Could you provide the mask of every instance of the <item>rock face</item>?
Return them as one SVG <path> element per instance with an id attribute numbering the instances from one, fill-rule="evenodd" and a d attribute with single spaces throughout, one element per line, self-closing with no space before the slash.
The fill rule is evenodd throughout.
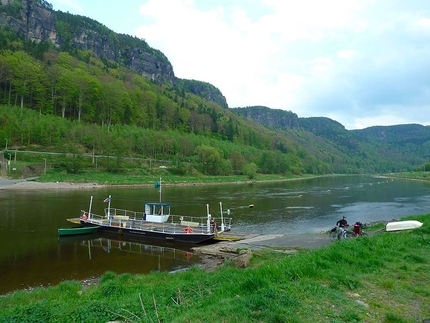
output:
<path id="1" fill-rule="evenodd" d="M 58 45 L 59 41 L 57 35 L 55 24 L 55 20 L 53 12 L 44 7 L 38 2 L 34 0 L 25 0 L 21 1 L 11 0 L 0 0 L 1 7 L 0 18 L 0 28 L 8 28 L 26 39 L 38 42 L 49 40 Z"/>
<path id="2" fill-rule="evenodd" d="M 155 56 L 149 53 L 145 52 L 139 54 L 139 49 L 135 48 L 131 57 L 128 64 L 129 68 L 138 72 L 142 75 L 154 81 L 161 83 L 167 82 L 174 83 L 176 79 L 173 71 L 173 67 L 169 64 L 164 63 L 159 61 Z"/>
<path id="3" fill-rule="evenodd" d="M 227 101 L 219 89 L 212 85 L 206 82 L 191 80 L 181 80 L 177 79 L 176 84 L 181 88 L 189 92 L 200 96 L 208 101 L 214 102 L 224 108 L 228 108 Z"/>
<path id="4" fill-rule="evenodd" d="M 269 128 L 274 129 L 299 129 L 299 120 L 298 116 L 294 113 L 290 111 L 281 110 L 277 109 L 271 109 L 267 107 L 261 106 L 252 106 L 254 107 L 238 108 L 233 108 L 232 110 L 237 113 L 252 119 L 256 122 Z"/>
<path id="5" fill-rule="evenodd" d="M 33 41 L 40 42 L 50 40 L 55 46 L 60 47 L 62 43 L 70 41 L 72 48 L 84 50 L 90 50 L 99 57 L 119 63 L 121 62 L 128 67 L 138 72 L 142 75 L 154 81 L 161 83 L 167 82 L 173 85 L 175 78 L 172 66 L 165 56 L 160 53 L 160 59 L 152 53 L 157 51 L 150 48 L 151 52 L 146 50 L 147 44 L 140 40 L 141 47 L 137 46 L 125 52 L 118 44 L 114 44 L 108 36 L 90 28 L 79 28 L 71 35 L 71 39 L 62 39 L 57 29 L 57 22 L 56 13 L 51 9 L 49 4 L 45 1 L 31 0 L 0 0 L 1 5 L 0 18 L 0 27 L 9 29 L 24 38 Z M 133 38 L 131 36 L 121 35 L 117 35 L 117 37 L 128 38 Z M 69 15 L 62 13 L 60 18 Z M 101 29 L 107 32 L 108 29 Z M 134 44 L 139 43 L 134 40 Z M 83 16 L 82 19 L 88 19 Z"/>
<path id="6" fill-rule="evenodd" d="M 174 86 L 188 84 L 187 80 L 181 80 L 175 77 L 173 67 L 167 58 L 159 51 L 148 46 L 145 41 L 126 35 L 116 34 L 101 24 L 90 19 L 52 10 L 52 5 L 45 0 L 0 0 L 0 28 L 10 30 L 26 39 L 37 42 L 50 41 L 59 48 L 66 44 L 71 49 L 91 50 L 95 55 L 107 61 L 112 61 L 136 71 L 141 75 L 158 83 L 168 83 Z M 227 107 L 226 99 L 218 89 L 207 83 L 202 82 L 198 87 L 191 87 L 187 90 L 210 101 L 214 102 L 222 106 Z M 68 31 L 61 33 L 58 24 L 58 22 Z M 71 38 L 64 39 L 65 34 Z M 72 26 L 74 28 L 66 28 Z"/>

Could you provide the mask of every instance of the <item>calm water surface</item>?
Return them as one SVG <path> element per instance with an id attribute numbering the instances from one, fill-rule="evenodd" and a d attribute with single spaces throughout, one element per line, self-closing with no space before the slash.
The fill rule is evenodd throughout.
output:
<path id="1" fill-rule="evenodd" d="M 129 240 L 113 235 L 98 234 L 58 240 L 57 228 L 72 226 L 65 219 L 79 216 L 81 209 L 88 210 L 90 195 L 94 196 L 92 212 L 102 214 L 107 204 L 102 202 L 107 196 L 112 195 L 112 207 L 143 211 L 143 203 L 159 201 L 159 193 L 155 188 L 143 188 L 109 188 L 72 191 L 57 190 L 43 191 L 18 191 L 6 190 L 0 191 L 1 224 L 0 229 L 0 294 L 18 289 L 57 284 L 63 280 L 76 279 L 80 280 L 97 277 L 108 271 L 119 273 L 148 273 L 152 271 L 174 271 L 200 263 L 200 258 L 192 254 L 191 245 L 165 244 L 155 241 Z M 350 223 L 357 221 L 366 222 L 394 219 L 409 215 L 426 214 L 430 212 L 430 183 L 359 176 L 344 176 L 280 182 L 249 184 L 178 187 L 163 186 L 163 202 L 172 203 L 172 214 L 204 216 L 206 212 L 206 203 L 210 205 L 212 215 L 219 216 L 219 202 L 223 203 L 224 210 L 230 209 L 235 231 L 265 234 L 296 234 L 325 231 L 332 227 L 338 219 L 345 215 Z M 249 208 L 249 204 L 254 204 L 254 208 Z"/>

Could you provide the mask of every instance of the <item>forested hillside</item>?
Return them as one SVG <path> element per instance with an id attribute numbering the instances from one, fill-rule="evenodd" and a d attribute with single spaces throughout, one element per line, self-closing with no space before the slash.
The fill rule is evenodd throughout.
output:
<path id="1" fill-rule="evenodd" d="M 169 84 L 158 84 L 124 67 L 110 68 L 94 55 L 78 51 L 77 57 L 48 47 L 40 60 L 31 55 L 33 48 L 40 49 L 40 44 L 30 43 L 26 45 L 7 32 L 2 31 L 0 36 L 9 49 L 0 52 L 1 79 L 0 86 L 2 95 L 0 101 L 3 105 L 0 135 L 8 140 L 10 148 L 24 149 L 29 146 L 42 146 L 46 149 L 64 151 L 64 144 L 73 144 L 76 153 L 106 153 L 120 147 L 121 155 L 117 149 L 114 155 L 160 159 L 179 159 L 198 163 L 201 172 L 208 174 L 220 174 L 241 173 L 244 166 L 252 163 L 267 173 L 304 173 L 306 168 L 329 169 L 329 166 L 321 167 L 322 162 L 317 160 L 297 144 L 282 136 L 276 136 L 275 132 L 253 123 L 216 104 Z"/>
<path id="2" fill-rule="evenodd" d="M 276 110 L 260 106 L 253 106 L 244 108 L 232 109 L 241 115 L 246 116 L 267 127 L 276 130 L 297 130 L 302 133 L 310 132 L 325 142 L 330 147 L 336 147 L 337 151 L 327 149 L 323 151 L 329 151 L 335 161 L 340 156 L 344 156 L 345 164 L 349 166 L 349 171 L 354 170 L 365 169 L 370 172 L 385 172 L 408 171 L 422 165 L 430 159 L 430 127 L 419 125 L 405 125 L 370 127 L 366 129 L 349 131 L 341 124 L 331 119 L 322 117 L 300 118 L 294 113 L 290 111 Z M 314 150 L 304 144 L 310 151 Z M 337 168 L 338 171 L 343 168 Z"/>
<path id="3" fill-rule="evenodd" d="M 425 154 L 412 154 L 413 149 L 399 150 L 392 146 L 383 145 L 344 129 L 338 122 L 325 118 L 299 118 L 293 112 L 257 107 L 238 109 L 228 109 L 226 99 L 216 87 L 206 82 L 177 79 L 167 58 L 160 52 L 151 48 L 144 41 L 129 36 L 117 34 L 91 19 L 53 11 L 46 1 L 15 0 L 6 5 L 1 0 L 0 13 L 4 25 L 0 32 L 0 135 L 9 145 L 8 149 L 67 152 L 76 155 L 93 154 L 92 165 L 98 155 L 117 156 L 116 161 L 104 165 L 109 171 L 125 171 L 128 166 L 121 162 L 133 158 L 144 158 L 171 161 L 171 170 L 178 173 L 229 174 L 256 173 L 283 174 L 372 173 L 410 169 L 425 162 Z M 46 16 L 48 32 L 34 17 L 40 17 L 40 11 Z M 425 146 L 428 141 L 425 136 L 420 140 Z"/>

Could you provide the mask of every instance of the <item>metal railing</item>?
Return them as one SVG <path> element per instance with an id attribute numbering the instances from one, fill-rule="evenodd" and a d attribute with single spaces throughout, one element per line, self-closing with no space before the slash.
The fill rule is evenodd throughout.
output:
<path id="1" fill-rule="evenodd" d="M 97 225 L 131 229 L 155 231 L 164 233 L 181 234 L 186 232 L 204 234 L 212 232 L 211 224 L 209 224 L 210 229 L 208 231 L 208 217 L 202 217 L 170 215 L 167 222 L 160 223 L 143 220 L 144 212 L 139 212 L 116 209 L 109 209 L 112 210 L 119 210 L 124 211 L 122 214 L 114 213 L 115 215 L 108 217 L 92 213 L 90 215 L 87 211 L 83 211 L 82 217 L 87 217 L 87 221 Z M 224 230 L 229 230 L 231 227 L 231 222 L 232 218 L 223 218 Z M 212 218 L 217 224 L 217 231 L 222 225 L 221 218 Z M 192 228 L 190 230 L 186 228 Z"/>

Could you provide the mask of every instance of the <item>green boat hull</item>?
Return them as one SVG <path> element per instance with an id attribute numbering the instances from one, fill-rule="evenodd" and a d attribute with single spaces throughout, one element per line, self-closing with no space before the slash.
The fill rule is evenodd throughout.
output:
<path id="1" fill-rule="evenodd" d="M 58 235 L 61 236 L 76 235 L 93 233 L 97 231 L 99 227 L 95 226 L 96 227 L 87 227 L 67 228 L 62 228 L 58 229 Z"/>

